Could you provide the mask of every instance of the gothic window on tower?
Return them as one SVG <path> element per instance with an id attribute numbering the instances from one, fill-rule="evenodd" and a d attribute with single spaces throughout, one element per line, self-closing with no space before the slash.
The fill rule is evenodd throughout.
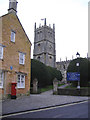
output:
<path id="1" fill-rule="evenodd" d="M 50 58 L 51 59 L 52 59 L 51 55 Z"/>
<path id="2" fill-rule="evenodd" d="M 40 43 L 38 45 L 40 48 Z"/>
<path id="3" fill-rule="evenodd" d="M 42 31 L 40 31 L 40 39 L 42 39 Z"/>
<path id="4" fill-rule="evenodd" d="M 48 36 L 50 37 L 50 32 L 48 32 Z"/>
<path id="5" fill-rule="evenodd" d="M 40 60 L 40 56 L 38 56 L 38 60 Z"/>
<path id="6" fill-rule="evenodd" d="M 39 34 L 39 32 L 36 33 Z"/>
<path id="7" fill-rule="evenodd" d="M 39 34 L 39 32 L 37 32 L 37 37 Z"/>
<path id="8" fill-rule="evenodd" d="M 46 53 L 44 53 L 44 60 L 46 60 Z"/>
<path id="9" fill-rule="evenodd" d="M 52 33 L 50 33 L 50 37 L 52 37 Z"/>
<path id="10" fill-rule="evenodd" d="M 48 32 L 49 37 L 52 37 L 52 33 L 50 32 Z"/>
<path id="11" fill-rule="evenodd" d="M 40 42 L 38 45 L 38 50 L 40 50 Z"/>
<path id="12" fill-rule="evenodd" d="M 52 46 L 50 45 L 49 47 L 51 51 L 52 47 Z"/>
<path id="13" fill-rule="evenodd" d="M 65 65 L 63 65 L 64 70 L 65 69 Z"/>

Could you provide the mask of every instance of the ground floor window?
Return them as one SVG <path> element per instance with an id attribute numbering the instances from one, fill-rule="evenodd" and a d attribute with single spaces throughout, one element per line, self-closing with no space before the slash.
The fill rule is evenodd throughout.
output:
<path id="1" fill-rule="evenodd" d="M 18 88 L 25 88 L 25 75 L 22 74 L 18 74 L 17 87 Z"/>
<path id="2" fill-rule="evenodd" d="M 3 86 L 4 74 L 1 70 L 0 72 L 0 88 L 3 88 Z"/>

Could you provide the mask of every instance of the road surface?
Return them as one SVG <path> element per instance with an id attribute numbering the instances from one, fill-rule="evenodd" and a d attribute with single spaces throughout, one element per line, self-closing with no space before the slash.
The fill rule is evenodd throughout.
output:
<path id="1" fill-rule="evenodd" d="M 13 118 L 11 119 L 16 118 L 88 118 L 88 111 L 89 113 L 88 106 L 88 101 L 83 101 L 85 102 L 75 103 L 65 105 L 59 106 L 48 108 L 36 110 L 26 112 L 13 114 L 12 115 L 4 116 L 7 118 Z"/>

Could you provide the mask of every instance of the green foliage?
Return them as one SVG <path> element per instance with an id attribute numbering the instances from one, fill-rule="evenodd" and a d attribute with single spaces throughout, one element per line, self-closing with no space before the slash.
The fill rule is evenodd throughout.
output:
<path id="1" fill-rule="evenodd" d="M 90 74 L 87 74 L 90 72 L 88 68 L 88 64 L 90 67 L 90 61 L 87 60 L 89 59 L 83 58 L 79 58 L 72 60 L 69 65 L 68 68 L 67 72 L 80 72 L 80 86 L 88 86 L 89 81 L 90 79 L 88 79 L 90 76 Z M 77 81 L 74 81 L 72 82 L 73 86 L 77 86 Z M 80 63 L 80 66 L 76 66 L 76 63 Z M 89 76 L 88 77 L 88 75 L 89 75 Z"/>
<path id="2" fill-rule="evenodd" d="M 59 80 L 63 79 L 62 78 L 62 75 L 60 71 L 56 70 L 56 68 L 53 68 L 49 66 L 47 66 L 39 61 L 34 59 L 32 59 L 31 62 L 31 83 L 32 85 L 32 81 L 36 78 L 38 79 L 38 83 L 40 88 L 43 87 L 48 86 L 46 85 L 51 85 L 53 83 L 53 79 L 56 78 Z"/>
<path id="3" fill-rule="evenodd" d="M 49 90 L 53 89 L 53 85 L 48 85 L 50 86 L 45 86 L 45 87 L 40 89 L 40 91 L 41 93 Z"/>
<path id="4" fill-rule="evenodd" d="M 31 81 L 33 81 L 33 79 L 37 78 L 38 80 L 39 87 L 40 86 L 45 86 L 43 85 L 47 84 L 48 74 L 46 67 L 44 64 L 36 60 L 31 60 Z M 41 83 L 41 81 L 42 81 L 42 82 Z"/>
<path id="5" fill-rule="evenodd" d="M 47 70 L 49 74 L 49 78 L 50 84 L 52 82 L 54 78 L 57 78 L 59 81 L 62 80 L 62 75 L 60 71 L 55 68 L 49 67 L 51 66 L 46 66 Z"/>

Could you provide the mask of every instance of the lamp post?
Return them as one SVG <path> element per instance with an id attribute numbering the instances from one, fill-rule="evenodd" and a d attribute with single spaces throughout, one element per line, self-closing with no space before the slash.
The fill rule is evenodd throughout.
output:
<path id="1" fill-rule="evenodd" d="M 78 71 L 79 73 L 80 62 L 77 62 L 76 65 L 78 67 Z M 80 89 L 80 80 L 78 80 L 78 84 L 77 88 Z M 80 58 L 80 55 L 77 51 L 76 57 L 79 58 Z"/>

